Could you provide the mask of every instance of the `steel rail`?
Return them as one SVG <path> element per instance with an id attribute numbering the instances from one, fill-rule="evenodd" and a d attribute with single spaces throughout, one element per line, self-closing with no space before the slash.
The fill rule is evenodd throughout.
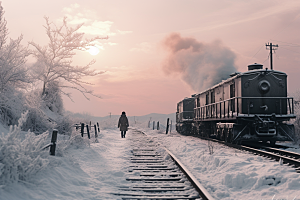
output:
<path id="1" fill-rule="evenodd" d="M 300 154 L 283 150 L 281 150 L 273 148 L 260 146 L 255 148 L 256 147 L 252 147 L 243 145 L 239 145 L 230 143 L 226 143 L 225 141 L 221 141 L 216 139 L 199 137 L 199 138 L 216 142 L 223 144 L 227 146 L 242 150 L 243 150 L 254 153 L 259 155 L 268 157 L 277 161 L 281 160 L 280 159 L 285 163 L 292 165 L 296 168 L 296 172 L 300 172 Z M 266 150 L 268 149 L 273 152 L 270 152 L 258 149 L 259 148 L 265 148 Z"/>
<path id="2" fill-rule="evenodd" d="M 286 163 L 294 165 L 297 167 L 300 167 L 300 160 L 299 160 L 282 155 L 279 155 L 275 153 L 269 152 L 246 146 L 233 144 L 227 144 L 225 145 L 233 147 L 235 148 L 252 152 L 260 155 L 269 157 L 278 161 L 281 159 L 282 159 L 284 163 Z"/>
<path id="3" fill-rule="evenodd" d="M 280 149 L 272 147 L 264 146 L 265 145 L 251 144 L 247 145 L 249 144 L 245 145 L 250 147 L 257 148 L 261 148 L 266 150 L 270 152 L 276 153 L 287 156 L 297 158 L 295 159 L 300 159 L 300 154 L 298 153 L 293 152 Z"/>
<path id="4" fill-rule="evenodd" d="M 199 182 L 190 172 L 180 161 L 178 158 L 176 158 L 174 154 L 169 150 L 165 147 L 164 148 L 170 156 L 172 159 L 181 170 L 186 176 L 192 184 L 202 198 L 206 200 L 214 200 L 214 199 L 207 191 Z"/>

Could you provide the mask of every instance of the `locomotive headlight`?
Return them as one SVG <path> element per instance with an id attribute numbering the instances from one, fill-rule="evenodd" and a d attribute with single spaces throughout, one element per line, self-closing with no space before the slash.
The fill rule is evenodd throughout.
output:
<path id="1" fill-rule="evenodd" d="M 261 93 L 265 94 L 266 93 L 270 90 L 270 84 L 267 80 L 263 80 L 258 83 L 258 87 Z"/>

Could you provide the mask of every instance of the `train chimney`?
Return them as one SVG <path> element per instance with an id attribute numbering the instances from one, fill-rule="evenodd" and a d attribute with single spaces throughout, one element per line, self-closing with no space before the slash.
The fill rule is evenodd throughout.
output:
<path id="1" fill-rule="evenodd" d="M 253 70 L 263 69 L 263 65 L 261 64 L 253 63 L 255 64 L 248 65 L 248 71 Z"/>

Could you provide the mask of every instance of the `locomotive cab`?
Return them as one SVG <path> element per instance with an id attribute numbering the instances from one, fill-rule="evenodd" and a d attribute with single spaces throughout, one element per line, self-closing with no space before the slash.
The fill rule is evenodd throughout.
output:
<path id="1" fill-rule="evenodd" d="M 249 71 L 244 73 L 241 77 L 241 83 L 240 88 L 241 92 L 241 96 L 239 104 L 240 108 L 240 117 L 237 118 L 238 122 L 235 126 L 233 133 L 237 139 L 239 135 L 241 140 L 253 140 L 270 141 L 271 143 L 275 143 L 275 141 L 282 141 L 293 140 L 294 130 L 293 125 L 286 124 L 285 121 L 289 121 L 289 118 L 295 118 L 292 98 L 287 97 L 287 75 L 282 72 L 273 70 L 263 69 L 261 64 L 248 65 Z"/>

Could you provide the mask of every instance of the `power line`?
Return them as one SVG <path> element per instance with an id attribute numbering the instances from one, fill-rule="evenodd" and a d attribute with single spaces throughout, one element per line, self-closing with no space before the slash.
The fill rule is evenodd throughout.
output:
<path id="1" fill-rule="evenodd" d="M 282 31 L 287 29 L 287 27 L 289 27 L 300 15 L 297 15 L 296 17 L 291 20 L 290 21 L 287 25 L 287 22 L 284 27 L 282 27 L 279 31 L 275 32 L 274 31 L 271 37 L 273 37 L 273 38 L 280 34 Z M 276 41 L 276 42 L 280 42 L 295 45 L 293 46 L 297 47 L 299 46 L 300 48 L 300 45 L 298 44 L 289 43 L 280 41 L 274 40 L 270 38 L 269 40 Z M 254 54 L 254 56 L 249 60 L 251 61 L 261 49 L 262 47 Z M 264 63 L 266 61 L 265 59 Z"/>
<path id="2" fill-rule="evenodd" d="M 270 39 L 277 42 L 279 42 L 288 44 L 290 44 L 286 46 L 290 46 L 291 44 L 291 46 L 300 47 L 300 44 L 298 44 L 287 42 Z M 286 45 L 282 45 L 280 46 L 284 46 Z"/>
<path id="3" fill-rule="evenodd" d="M 258 54 L 264 45 L 262 45 L 259 49 L 249 61 L 249 64 L 253 58 L 257 55 L 257 52 Z"/>
<path id="4" fill-rule="evenodd" d="M 267 58 L 267 59 L 264 60 L 262 64 L 263 64 L 269 59 L 269 55 Z"/>
<path id="5" fill-rule="evenodd" d="M 280 45 L 282 48 L 282 46 L 289 47 L 297 47 L 295 48 L 299 47 L 300 47 L 300 46 L 292 45 Z"/>
<path id="6" fill-rule="evenodd" d="M 293 52 L 296 53 L 300 54 L 300 52 L 295 51 L 282 47 L 282 48 Z"/>

